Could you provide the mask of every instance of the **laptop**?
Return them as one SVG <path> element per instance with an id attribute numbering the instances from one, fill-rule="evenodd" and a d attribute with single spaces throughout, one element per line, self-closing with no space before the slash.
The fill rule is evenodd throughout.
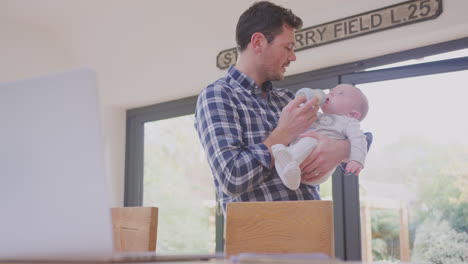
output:
<path id="1" fill-rule="evenodd" d="M 153 252 L 141 253 L 118 254 L 114 252 L 109 196 L 104 164 L 104 152 L 99 111 L 98 94 L 96 86 L 96 74 L 92 69 L 82 68 L 19 81 L 0 83 L 0 211 L 0 261 L 150 261 L 195 260 L 215 258 L 222 258 L 222 255 L 203 254 L 199 255 L 174 255 L 170 256 L 158 255 Z"/>

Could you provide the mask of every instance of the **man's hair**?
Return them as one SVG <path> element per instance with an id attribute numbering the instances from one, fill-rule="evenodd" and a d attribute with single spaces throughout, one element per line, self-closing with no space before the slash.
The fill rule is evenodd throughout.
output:
<path id="1" fill-rule="evenodd" d="M 286 24 L 295 29 L 301 29 L 303 21 L 298 17 L 289 9 L 284 8 L 267 1 L 261 1 L 255 3 L 241 15 L 238 21 L 236 29 L 236 37 L 237 47 L 239 51 L 243 51 L 250 42 L 252 35 L 258 32 L 263 34 L 269 43 L 279 34 L 281 34 L 283 29 L 283 25 Z"/>

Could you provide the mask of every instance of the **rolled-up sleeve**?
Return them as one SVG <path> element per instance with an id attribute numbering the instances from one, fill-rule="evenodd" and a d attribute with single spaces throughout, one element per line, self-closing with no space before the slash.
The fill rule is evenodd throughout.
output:
<path id="1" fill-rule="evenodd" d="M 256 144 L 247 145 L 243 140 L 243 128 L 237 107 L 239 102 L 237 98 L 233 98 L 231 92 L 222 85 L 218 85 L 215 83 L 202 91 L 198 98 L 195 119 L 195 127 L 199 135 L 200 140 L 207 155 L 210 166 L 215 177 L 223 192 L 230 196 L 238 196 L 249 191 L 269 177 L 271 157 L 266 145 L 260 142 Z"/>

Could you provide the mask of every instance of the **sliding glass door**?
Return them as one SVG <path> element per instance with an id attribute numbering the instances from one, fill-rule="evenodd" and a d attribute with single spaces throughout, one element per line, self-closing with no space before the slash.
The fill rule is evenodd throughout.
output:
<path id="1" fill-rule="evenodd" d="M 468 260 L 468 163 L 468 123 L 467 119 L 468 77 L 468 70 L 427 75 L 415 77 L 360 84 L 356 85 L 368 96 L 371 108 L 367 117 L 362 123 L 363 127 L 374 134 L 374 142 L 368 156 L 365 169 L 359 178 L 362 256 L 365 261 L 387 261 L 384 263 L 397 263 L 404 261 L 419 263 L 462 263 Z M 457 53 L 468 57 L 468 49 Z M 418 63 L 426 63 L 429 58 L 416 61 Z M 443 60 L 451 54 L 437 56 Z M 411 61 L 399 65 L 415 63 Z"/>

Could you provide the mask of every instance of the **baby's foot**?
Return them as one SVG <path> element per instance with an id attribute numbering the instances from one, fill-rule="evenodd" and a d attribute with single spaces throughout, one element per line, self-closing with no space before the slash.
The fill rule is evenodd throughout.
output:
<path id="1" fill-rule="evenodd" d="M 279 165 L 281 171 L 287 165 L 293 161 L 292 155 L 289 152 L 285 146 L 280 144 L 275 144 L 277 145 L 273 145 L 272 148 L 273 155 L 275 159 L 275 166 Z"/>
<path id="2" fill-rule="evenodd" d="M 296 161 L 292 161 L 284 167 L 281 174 L 279 174 L 280 177 L 284 185 L 288 188 L 292 190 L 297 190 L 300 184 L 301 180 L 301 171 L 297 162 Z"/>

